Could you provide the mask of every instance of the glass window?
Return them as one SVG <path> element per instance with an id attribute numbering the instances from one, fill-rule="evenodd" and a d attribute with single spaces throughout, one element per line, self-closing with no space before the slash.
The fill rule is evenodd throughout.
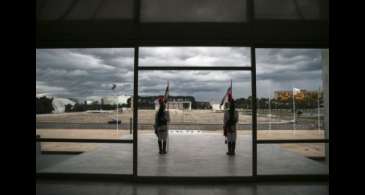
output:
<path id="1" fill-rule="evenodd" d="M 328 50 L 316 49 L 256 49 L 257 73 L 257 122 L 258 126 L 257 137 L 258 140 L 279 140 L 310 139 L 315 140 L 329 138 L 325 135 L 328 131 L 325 127 L 326 105 L 324 101 L 326 97 L 325 91 L 326 85 L 324 81 L 323 72 L 325 69 L 324 62 L 327 57 L 323 55 L 323 52 Z M 296 144 L 258 144 L 258 174 L 324 174 L 328 173 L 328 165 L 325 164 L 325 155 L 325 143 L 309 143 L 307 144 L 300 143 Z"/>
<path id="2" fill-rule="evenodd" d="M 257 49 L 256 53 L 257 63 L 257 83 L 258 133 L 258 138 L 269 139 L 324 139 L 324 97 L 322 83 L 322 68 L 322 54 L 321 49 Z"/>
<path id="3" fill-rule="evenodd" d="M 77 1 L 69 0 L 47 0 L 41 1 L 37 0 L 37 13 L 39 13 L 37 18 L 41 20 L 55 20 L 59 19 L 74 20 L 79 20 L 102 19 L 133 19 L 133 0 L 81 0 Z"/>
<path id="4" fill-rule="evenodd" d="M 42 20 L 56 20 L 62 17 L 69 8 L 73 4 L 73 0 L 46 0 L 42 1 L 37 1 L 37 3 L 40 7 L 39 8 L 39 19 Z"/>
<path id="5" fill-rule="evenodd" d="M 135 16 L 133 16 L 134 1 L 132 0 L 104 0 L 100 8 L 96 13 L 96 16 L 95 14 L 96 19 L 131 19 Z"/>
<path id="6" fill-rule="evenodd" d="M 138 173 L 143 176 L 248 176 L 252 174 L 252 116 L 250 108 L 251 84 L 251 73 L 247 71 L 139 71 L 139 95 L 138 114 L 139 140 L 139 156 Z M 223 133 L 223 127 L 224 113 L 227 108 L 225 103 L 220 107 L 221 102 L 229 87 L 232 78 L 232 91 L 233 97 L 236 101 L 236 109 L 239 119 L 237 125 L 237 142 L 235 158 L 226 158 L 227 147 Z M 169 80 L 169 97 L 166 109 L 170 115 L 168 143 L 168 158 L 155 158 L 159 155 L 158 140 L 154 132 L 155 118 L 159 108 L 158 97 L 164 96 Z"/>
<path id="7" fill-rule="evenodd" d="M 246 8 L 247 0 L 223 0 L 225 1 L 217 0 L 141 0 L 141 21 L 144 22 L 246 22 Z"/>
<path id="8" fill-rule="evenodd" d="M 132 118 L 131 99 L 133 92 L 133 67 L 134 49 L 128 48 L 116 49 L 36 49 L 36 134 L 44 138 L 96 139 L 131 139 L 130 131 Z M 112 173 L 132 174 L 132 144 L 75 143 L 43 142 L 37 142 L 40 146 L 41 155 L 37 157 L 38 172 Z M 59 155 L 45 155 L 50 153 Z"/>
<path id="9" fill-rule="evenodd" d="M 254 0 L 255 19 L 273 19 L 296 20 L 313 20 L 326 19 L 326 13 L 328 9 L 328 4 L 326 5 L 326 1 L 322 0 Z"/>
<path id="10" fill-rule="evenodd" d="M 142 66 L 250 66 L 250 49 L 246 47 L 141 47 L 140 52 L 139 65 Z"/>
<path id="11" fill-rule="evenodd" d="M 298 144 L 258 144 L 257 149 L 258 156 L 257 163 L 258 175 L 277 175 L 306 174 L 308 175 L 313 174 L 329 174 L 329 168 L 325 161 L 325 143 L 314 143 L 306 144 L 300 143 Z"/>

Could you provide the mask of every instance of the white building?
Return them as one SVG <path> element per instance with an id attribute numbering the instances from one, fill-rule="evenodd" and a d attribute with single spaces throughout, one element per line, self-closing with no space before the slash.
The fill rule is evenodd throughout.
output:
<path id="1" fill-rule="evenodd" d="M 52 113 L 61 113 L 65 112 L 65 106 L 69 104 L 73 106 L 76 104 L 75 102 L 69 99 L 65 98 L 61 98 L 53 96 L 48 95 L 44 93 L 45 94 L 36 94 L 36 96 L 37 98 L 46 97 L 50 99 L 54 99 L 52 101 L 52 105 L 53 109 Z"/>
<path id="2" fill-rule="evenodd" d="M 87 100 L 85 101 L 87 105 L 89 105 L 93 103 L 94 102 L 96 101 L 91 100 Z"/>
<path id="3" fill-rule="evenodd" d="M 52 105 L 54 109 L 53 112 L 54 113 L 61 113 L 65 112 L 65 106 L 69 104 L 73 106 L 75 105 L 75 102 L 72 101 L 68 99 L 64 98 L 57 98 L 55 96 L 52 102 Z"/>
<path id="4" fill-rule="evenodd" d="M 167 105 L 169 109 L 184 110 L 191 110 L 192 106 L 192 105 L 191 101 L 169 101 L 168 100 Z M 158 110 L 159 108 L 159 104 L 158 100 L 155 100 L 155 110 Z"/>
<path id="5" fill-rule="evenodd" d="M 220 106 L 220 104 L 211 104 L 212 106 L 212 110 L 215 112 L 223 111 L 224 110 L 224 106 Z"/>
<path id="6" fill-rule="evenodd" d="M 132 97 L 131 96 L 127 96 L 123 95 L 121 96 L 106 96 L 102 97 L 103 104 L 106 105 L 116 105 L 117 103 L 120 104 L 127 104 L 128 99 Z"/>

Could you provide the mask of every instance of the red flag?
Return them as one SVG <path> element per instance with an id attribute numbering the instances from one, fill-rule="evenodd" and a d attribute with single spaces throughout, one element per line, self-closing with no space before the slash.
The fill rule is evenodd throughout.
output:
<path id="1" fill-rule="evenodd" d="M 231 84 L 229 88 L 228 88 L 226 93 L 223 98 L 220 105 L 221 107 L 227 100 L 228 99 L 232 99 L 232 81 L 231 79 Z"/>

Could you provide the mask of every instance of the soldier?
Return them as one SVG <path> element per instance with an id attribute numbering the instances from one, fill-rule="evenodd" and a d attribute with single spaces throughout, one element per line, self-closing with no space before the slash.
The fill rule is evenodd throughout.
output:
<path id="1" fill-rule="evenodd" d="M 159 152 L 161 154 L 167 154 L 166 147 L 168 136 L 168 124 L 170 121 L 170 119 L 169 112 L 165 110 L 166 106 L 165 104 L 164 97 L 160 97 L 159 100 L 159 105 L 160 105 L 159 109 L 156 113 L 155 118 L 155 122 L 154 126 L 155 130 L 155 134 L 156 134 L 158 138 Z"/>
<path id="2" fill-rule="evenodd" d="M 235 155 L 235 149 L 237 133 L 236 132 L 236 127 L 238 120 L 238 113 L 235 109 L 235 103 L 233 99 L 231 94 L 229 94 L 228 97 L 228 105 L 229 109 L 225 111 L 224 116 L 224 136 L 226 137 L 228 149 L 227 155 Z"/>

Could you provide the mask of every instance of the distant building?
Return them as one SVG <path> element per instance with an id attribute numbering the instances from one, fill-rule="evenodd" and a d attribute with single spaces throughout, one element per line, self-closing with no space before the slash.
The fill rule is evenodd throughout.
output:
<path id="1" fill-rule="evenodd" d="M 186 110 L 191 110 L 192 108 L 192 102 L 190 101 L 188 101 L 182 98 L 169 98 L 169 101 L 167 102 L 167 106 L 169 109 Z M 159 103 L 157 98 L 154 102 L 155 106 L 155 110 L 158 110 L 159 108 Z"/>
<path id="2" fill-rule="evenodd" d="M 290 97 L 291 99 L 293 95 L 293 91 L 291 90 L 282 90 L 280 91 L 275 91 L 274 94 L 274 99 L 281 101 L 288 101 Z M 318 91 L 312 91 L 301 89 L 295 96 L 295 100 L 305 100 L 303 99 L 307 96 L 311 96 L 315 95 L 316 96 L 318 95 Z"/>
<path id="3" fill-rule="evenodd" d="M 52 102 L 53 109 L 54 107 L 53 113 L 61 113 L 65 112 L 65 106 L 69 104 L 73 106 L 75 105 L 75 102 L 72 101 L 68 99 L 64 98 L 54 98 Z"/>
<path id="4" fill-rule="evenodd" d="M 120 104 L 127 104 L 129 98 L 131 98 L 131 96 L 127 96 L 124 95 L 120 96 L 106 96 L 102 97 L 101 101 L 102 101 L 104 105 L 116 105 L 117 103 Z"/>
<path id="5" fill-rule="evenodd" d="M 90 105 L 96 101 L 93 100 L 85 100 L 85 104 Z"/>
<path id="6" fill-rule="evenodd" d="M 224 106 L 220 106 L 220 104 L 212 104 L 212 110 L 215 112 L 223 111 L 224 110 Z"/>
<path id="7" fill-rule="evenodd" d="M 49 99 L 50 100 L 52 100 L 51 104 L 53 109 L 52 113 L 64 113 L 65 111 L 65 107 L 66 105 L 70 105 L 74 106 L 76 103 L 73 101 L 69 99 L 65 98 L 61 98 L 48 95 L 44 94 L 36 94 L 36 98 L 40 98 L 45 97 Z"/>

